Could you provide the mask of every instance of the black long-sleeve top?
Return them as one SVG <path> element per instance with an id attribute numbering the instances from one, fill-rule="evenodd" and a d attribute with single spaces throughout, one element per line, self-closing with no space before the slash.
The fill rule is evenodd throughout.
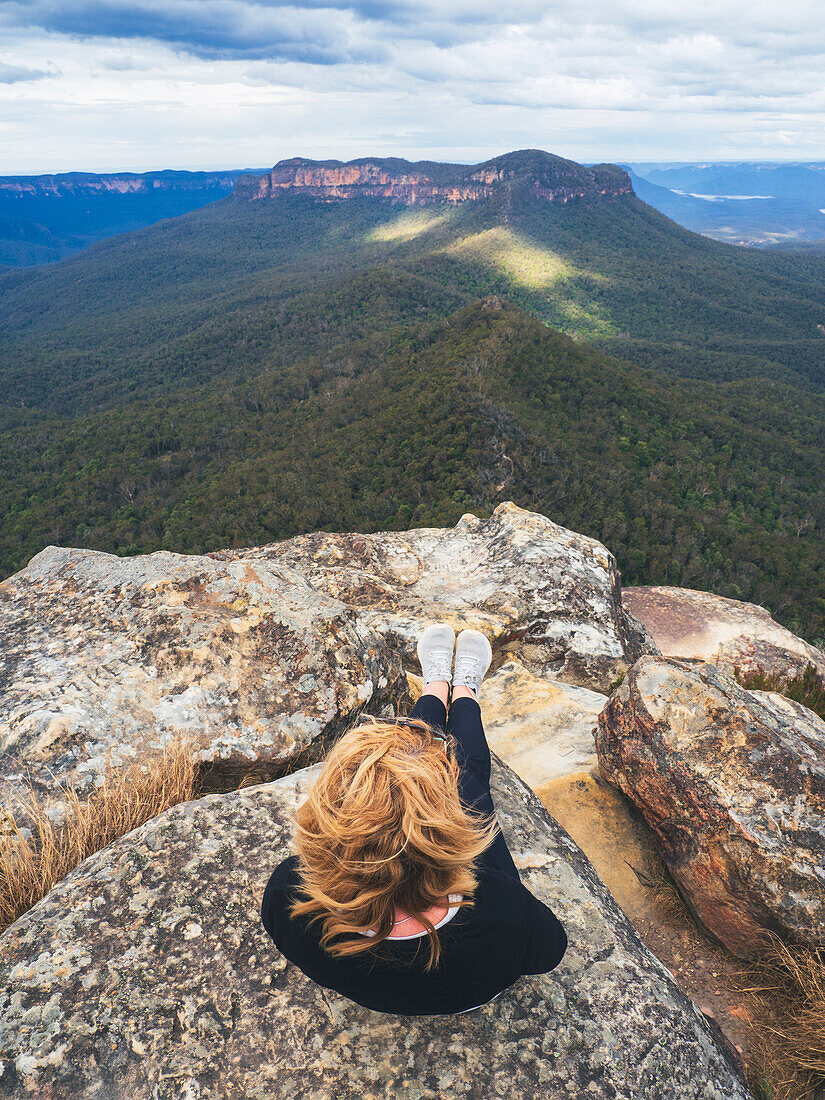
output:
<path id="1" fill-rule="evenodd" d="M 429 956 L 429 937 L 384 940 L 376 948 L 354 956 L 333 957 L 319 946 L 320 922 L 308 928 L 308 918 L 290 919 L 287 909 L 298 883 L 297 857 L 290 857 L 277 867 L 266 888 L 262 908 L 263 924 L 281 952 L 313 980 L 373 1010 L 406 1015 L 455 1013 L 484 1004 L 523 975 L 551 971 L 560 961 L 568 944 L 564 930 L 552 911 L 509 875 L 491 866 L 480 866 L 473 908 L 461 907 L 452 919 L 438 929 L 442 953 L 437 968 L 428 973 L 423 969 Z"/>
<path id="2" fill-rule="evenodd" d="M 276 867 L 266 886 L 261 911 L 264 926 L 282 954 L 318 984 L 338 992 L 369 1009 L 403 1015 L 450 1014 L 483 1005 L 523 975 L 548 972 L 558 965 L 567 947 L 566 933 L 554 913 L 522 884 L 500 831 L 491 845 L 474 863 L 478 883 L 472 907 L 461 907 L 438 931 L 442 956 L 433 971 L 424 970 L 429 956 L 429 936 L 385 940 L 366 952 L 338 958 L 320 947 L 321 921 L 309 925 L 309 917 L 290 918 L 287 908 L 299 894 L 298 856 L 289 857 Z M 458 791 L 465 806 L 485 811 L 494 809 L 489 789 L 490 755 L 482 732 L 481 739 L 472 734 L 459 740 L 456 750 L 462 765 Z M 473 700 L 460 700 L 452 706 L 476 707 Z"/>

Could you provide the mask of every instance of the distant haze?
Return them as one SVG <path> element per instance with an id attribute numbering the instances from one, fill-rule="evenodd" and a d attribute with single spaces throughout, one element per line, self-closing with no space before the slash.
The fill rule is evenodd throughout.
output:
<path id="1" fill-rule="evenodd" d="M 628 164 L 638 196 L 682 225 L 709 236 L 732 243 L 791 247 L 801 244 L 822 242 L 825 237 L 825 163 L 709 163 L 664 166 Z"/>
<path id="2" fill-rule="evenodd" d="M 265 167 L 288 155 L 349 158 L 366 154 L 474 162 L 516 147 L 541 147 L 578 161 L 814 160 L 825 158 L 823 64 L 825 24 L 814 0 L 790 0 L 780 7 L 763 4 L 744 9 L 732 0 L 609 0 L 497 3 L 487 0 L 328 0 L 288 5 L 266 0 L 13 0 L 0 5 L 0 175 L 80 170 L 97 172 Z"/>

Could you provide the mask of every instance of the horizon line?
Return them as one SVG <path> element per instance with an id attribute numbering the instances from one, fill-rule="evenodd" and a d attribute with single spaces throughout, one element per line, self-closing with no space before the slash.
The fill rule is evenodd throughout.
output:
<path id="1" fill-rule="evenodd" d="M 613 160 L 591 160 L 571 161 L 587 167 L 603 164 L 611 164 L 617 166 L 683 167 L 696 166 L 779 165 L 804 167 L 812 165 L 825 165 L 825 155 L 821 158 L 772 158 L 718 159 L 698 157 L 689 159 L 669 158 L 658 160 L 639 158 L 624 158 Z M 163 172 L 204 173 L 214 174 L 221 173 L 251 174 L 269 172 L 278 160 L 263 167 L 171 167 L 99 169 L 81 168 L 5 173 L 0 174 L 0 179 L 7 179 L 67 176 L 77 174 L 82 175 L 107 176 L 128 175 L 143 176 Z M 344 164 L 369 158 L 377 160 L 397 159 L 415 164 L 415 160 L 441 164 L 455 164 L 471 166 L 508 154 L 500 153 L 480 161 L 470 160 L 441 160 L 431 157 L 418 157 L 413 160 L 409 157 L 395 154 L 372 155 L 366 153 L 346 160 L 336 157 L 300 157 L 312 161 L 334 160 Z M 290 155 L 280 160 L 293 159 Z M 561 158 L 567 160 L 573 160 L 569 157 Z M 522 150 L 507 150 L 513 152 Z"/>

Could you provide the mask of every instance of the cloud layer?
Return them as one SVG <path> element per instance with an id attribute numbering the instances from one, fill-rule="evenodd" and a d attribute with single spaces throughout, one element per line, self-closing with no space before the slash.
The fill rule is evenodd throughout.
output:
<path id="1" fill-rule="evenodd" d="M 0 7 L 0 134 L 5 155 L 0 173 L 264 165 L 291 154 L 349 157 L 369 153 L 472 160 L 528 144 L 582 160 L 825 158 L 823 130 L 825 34 L 813 0 L 789 0 L 781 10 L 764 2 L 745 10 L 738 0 L 555 0 L 504 5 L 487 0 L 360 0 L 285 4 L 272 0 L 6 0 Z"/>

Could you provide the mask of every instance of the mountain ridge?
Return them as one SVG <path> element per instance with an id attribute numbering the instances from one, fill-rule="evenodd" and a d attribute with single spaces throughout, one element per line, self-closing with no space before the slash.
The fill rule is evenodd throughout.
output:
<path id="1" fill-rule="evenodd" d="M 536 193 L 544 170 L 559 183 L 566 162 L 546 154 L 522 150 L 482 169 L 505 179 L 493 197 L 419 207 L 359 194 L 341 202 L 287 190 L 268 201 L 223 200 L 134 233 L 104 241 L 60 264 L 0 277 L 0 464 L 8 471 L 0 498 L 2 569 L 15 569 L 47 542 L 72 542 L 128 554 L 159 547 L 178 550 L 289 536 L 305 530 L 455 521 L 467 509 L 494 507 L 501 491 L 615 544 L 630 582 L 705 588 L 768 606 L 786 627 L 815 640 L 823 630 L 822 508 L 825 265 L 819 260 L 735 248 L 683 230 L 630 192 L 607 201 L 547 202 Z M 437 183 L 473 176 L 479 167 L 447 165 Z M 493 296 L 511 304 L 491 312 L 472 304 Z M 626 360 L 607 367 L 597 348 Z M 590 170 L 570 165 L 573 180 Z"/>
<path id="2" fill-rule="evenodd" d="M 166 218 L 177 217 L 229 195 L 236 179 L 249 169 L 201 172 L 169 169 L 142 173 L 126 172 L 104 173 L 76 172 L 30 175 L 0 176 L 0 267 L 24 268 L 57 262 L 86 248 L 100 240 L 155 224 Z"/>
<path id="3" fill-rule="evenodd" d="M 586 167 L 542 150 L 527 149 L 514 151 L 473 165 L 426 162 L 410 162 L 400 158 L 359 158 L 346 162 L 334 160 L 319 161 L 296 157 L 280 161 L 256 180 L 252 176 L 238 177 L 232 195 L 239 200 L 256 201 L 272 198 L 286 192 L 297 192 L 332 201 L 364 196 L 383 198 L 408 206 L 442 202 L 455 203 L 489 198 L 515 185 L 530 188 L 537 197 L 553 202 L 613 198 L 634 193 L 630 177 L 619 167 L 607 164 Z"/>
<path id="4" fill-rule="evenodd" d="M 196 171 L 165 169 L 142 173 L 127 172 L 97 173 L 76 171 L 64 173 L 0 176 L 0 193 L 36 196 L 49 196 L 109 193 L 131 194 L 162 190 L 191 190 L 207 186 L 230 188 L 240 174 L 251 171 L 247 169 L 216 171 Z"/>

